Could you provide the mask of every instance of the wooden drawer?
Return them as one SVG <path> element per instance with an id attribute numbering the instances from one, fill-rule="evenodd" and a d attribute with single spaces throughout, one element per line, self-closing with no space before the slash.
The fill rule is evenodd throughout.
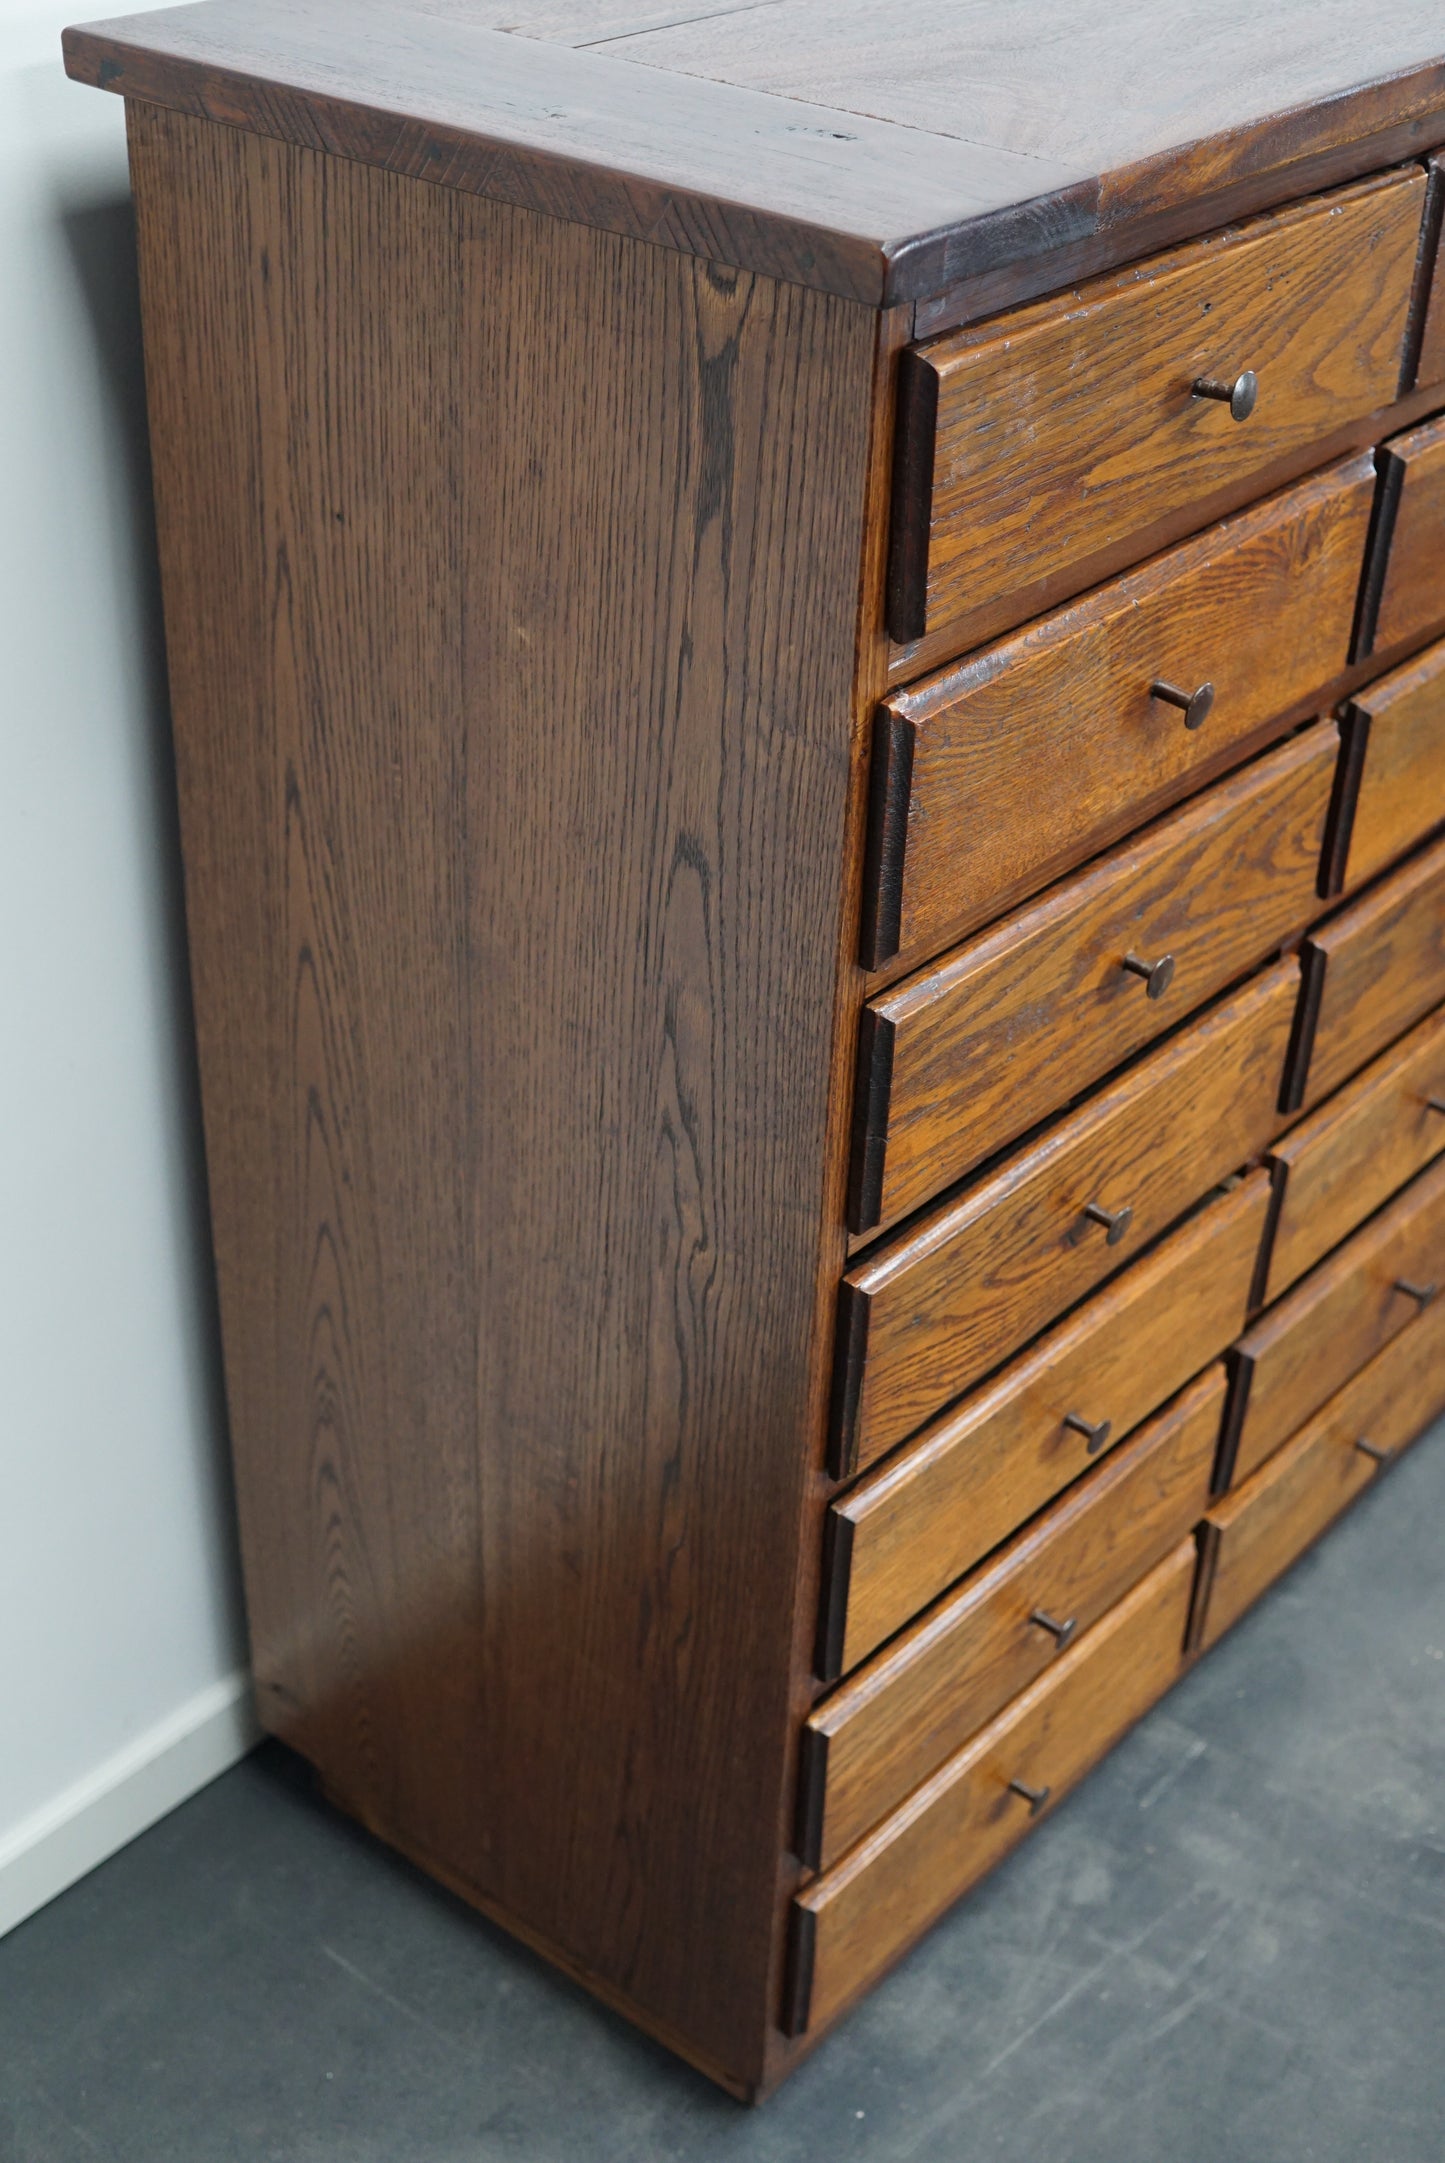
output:
<path id="1" fill-rule="evenodd" d="M 905 358 L 890 583 L 890 630 L 901 644 L 956 621 L 986 637 L 1139 555 L 1170 515 L 1198 504 L 1201 523 L 1226 506 L 1214 500 L 1352 419 L 1385 408 L 1398 396 L 1425 194 L 1425 174 L 1414 166 L 1310 200 L 916 348 Z M 1198 382 L 1234 382 L 1247 370 L 1258 376 L 1257 404 L 1241 424 L 1227 402 L 1196 394 Z"/>
<path id="2" fill-rule="evenodd" d="M 1427 290 L 1427 300 L 1415 380 L 1420 387 L 1445 382 L 1445 224 L 1441 218 L 1442 200 L 1445 196 L 1445 158 L 1438 154 L 1428 161 L 1435 231 L 1433 270 Z"/>
<path id="3" fill-rule="evenodd" d="M 1385 1465 L 1413 1441 L 1445 1405 L 1445 1303 L 1441 1301 L 1409 1333 L 1380 1352 L 1243 1485 L 1211 1506 L 1201 1533 L 1200 1574 L 1190 1629 L 1191 1647 L 1211 1645 L 1381 1471 Z"/>
<path id="4" fill-rule="evenodd" d="M 1300 1014 L 1290 1053 L 1282 1103 L 1289 1112 L 1321 1099 L 1445 998 L 1445 840 L 1423 850 L 1313 932 L 1301 947 L 1302 976 Z"/>
<path id="5" fill-rule="evenodd" d="M 834 1397 L 834 1451 L 837 1461 L 867 1462 L 910 1433 L 1117 1269 L 1231 1171 L 1265 1147 L 1278 1129 L 1278 1084 L 1297 994 L 1298 970 L 1293 960 L 1279 963 L 1193 1021 L 960 1195 L 932 1210 L 848 1272 L 841 1287 Z"/>
<path id="6" fill-rule="evenodd" d="M 1195 1526 L 1208 1505 L 1226 1388 L 1224 1368 L 1217 1364 L 976 1572 L 814 1712 L 804 1730 L 798 1852 L 813 1867 L 828 1866 L 1059 1656 Z"/>
<path id="7" fill-rule="evenodd" d="M 1342 724 L 1343 752 L 1322 890 L 1332 895 L 1370 879 L 1411 848 L 1445 817 L 1445 640 L 1363 691 L 1349 705 Z M 1445 554 L 1441 554 L 1440 577 L 1445 591 Z"/>
<path id="8" fill-rule="evenodd" d="M 1320 854 L 1340 746 L 1336 725 L 1328 721 L 1308 729 L 1042 897 L 1023 912 L 867 1006 L 861 1027 L 849 1227 L 857 1233 L 894 1221 L 976 1167 L 1273 951 L 1317 913 Z"/>
<path id="9" fill-rule="evenodd" d="M 1195 1560 L 1193 1539 L 1185 1542 L 874 1831 L 798 1896 L 793 1907 L 784 2031 L 796 2035 L 830 2019 L 873 1982 L 954 1900 L 1008 1852 L 1034 1824 L 1040 1811 L 1066 1793 L 1178 1677 Z"/>
<path id="10" fill-rule="evenodd" d="M 1445 590 L 1442 586 L 1442 565 L 1445 561 L 1445 419 L 1437 419 L 1394 439 L 1379 453 L 1381 504 L 1362 596 L 1359 641 L 1359 653 L 1386 652 L 1419 639 L 1445 622 Z"/>
<path id="11" fill-rule="evenodd" d="M 1233 1384 L 1221 1453 L 1220 1486 L 1244 1478 L 1389 1340 L 1415 1322 L 1445 1283 L 1445 1162 L 1423 1171 L 1401 1194 L 1252 1326 L 1231 1356 Z"/>
<path id="12" fill-rule="evenodd" d="M 1244 1325 L 1267 1212 L 1269 1180 L 1261 1170 L 1221 1194 L 940 1420 L 834 1504 L 827 1523 L 826 1558 L 817 1671 L 827 1681 L 852 1668 L 1044 1506 L 1228 1346 Z"/>
<path id="13" fill-rule="evenodd" d="M 1320 474 L 1192 539 L 1054 615 L 886 702 L 876 726 L 872 827 L 865 883 L 863 966 L 878 968 L 902 953 L 921 960 L 1122 836 L 1244 754 L 1274 717 L 1302 707 L 1347 664 L 1376 480 L 1368 453 Z M 1151 692 L 1155 683 L 1214 693 L 1202 723 Z"/>

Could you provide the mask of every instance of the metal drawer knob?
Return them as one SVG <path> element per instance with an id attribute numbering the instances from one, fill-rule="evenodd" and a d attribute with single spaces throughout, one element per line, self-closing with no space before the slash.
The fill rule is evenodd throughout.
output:
<path id="1" fill-rule="evenodd" d="M 1150 686 L 1150 696 L 1178 707 L 1183 711 L 1185 728 L 1192 731 L 1202 726 L 1212 710 L 1215 699 L 1215 687 L 1211 681 L 1206 681 L 1191 693 L 1162 680 L 1154 680 Z"/>
<path id="2" fill-rule="evenodd" d="M 1058 1651 L 1064 1650 L 1074 1638 L 1077 1628 L 1077 1617 L 1072 1617 L 1062 1622 L 1041 1610 L 1035 1610 L 1029 1617 L 1030 1623 L 1054 1637 Z"/>
<path id="3" fill-rule="evenodd" d="M 1233 420 L 1240 423 L 1249 418 L 1255 409 L 1258 393 L 1258 382 L 1254 371 L 1246 370 L 1231 382 L 1202 377 L 1194 380 L 1193 396 L 1227 403 Z"/>
<path id="4" fill-rule="evenodd" d="M 1038 1813 L 1050 1799 L 1051 1787 L 1035 1788 L 1018 1779 L 1009 1781 L 1009 1790 L 1021 1797 L 1028 1803 L 1031 1815 Z"/>
<path id="5" fill-rule="evenodd" d="M 1106 1419 L 1097 1423 L 1091 1423 L 1080 1415 L 1072 1413 L 1064 1417 L 1063 1426 L 1081 1435 L 1085 1440 L 1088 1454 L 1092 1456 L 1102 1450 L 1109 1439 L 1112 1430 L 1110 1421 Z"/>
<path id="6" fill-rule="evenodd" d="M 1132 1205 L 1127 1205 L 1116 1211 L 1111 1211 L 1092 1201 L 1082 1212 L 1084 1218 L 1105 1228 L 1106 1232 L 1106 1243 L 1110 1246 L 1116 1246 L 1126 1236 L 1132 1223 Z"/>
<path id="7" fill-rule="evenodd" d="M 1382 1467 L 1387 1465 L 1393 1460 L 1394 1452 L 1388 1449 L 1382 1449 L 1364 1437 L 1355 1442 L 1355 1448 Z"/>
<path id="8" fill-rule="evenodd" d="M 1433 1282 L 1422 1285 L 1403 1279 L 1394 1280 L 1395 1290 L 1415 1301 L 1422 1308 L 1430 1304 L 1436 1295 L 1439 1286 Z"/>
<path id="9" fill-rule="evenodd" d="M 1123 959 L 1122 966 L 1125 970 L 1140 977 L 1145 983 L 1148 998 L 1152 1001 L 1161 998 L 1168 991 L 1175 972 L 1175 961 L 1173 955 L 1167 953 L 1152 963 L 1131 951 Z"/>

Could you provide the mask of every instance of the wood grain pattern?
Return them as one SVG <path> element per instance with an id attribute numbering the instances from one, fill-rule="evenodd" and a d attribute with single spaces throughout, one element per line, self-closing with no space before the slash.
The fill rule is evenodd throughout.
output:
<path id="1" fill-rule="evenodd" d="M 1353 788 L 1341 886 L 1355 886 L 1371 879 L 1424 838 L 1445 816 L 1445 644 L 1443 640 L 1409 663 L 1355 694 L 1342 725 L 1359 771 Z"/>
<path id="2" fill-rule="evenodd" d="M 1219 1181 L 1267 1144 L 1280 1125 L 1276 1099 L 1298 982 L 1297 964 L 1283 961 L 1195 1020 L 954 1199 L 927 1213 L 849 1272 L 842 1286 L 834 1442 L 862 1462 L 908 1435 L 1131 1257 Z M 1083 1213 L 1090 1205 L 1133 1212 L 1126 1232 L 1116 1245 Z"/>
<path id="3" fill-rule="evenodd" d="M 1303 999 L 1314 1020 L 1292 1047 L 1284 1101 L 1291 1109 L 1318 1102 L 1445 997 L 1445 843 L 1437 842 L 1419 852 L 1310 934 L 1302 947 Z"/>
<path id="4" fill-rule="evenodd" d="M 1413 1443 L 1445 1404 L 1445 1306 L 1430 1311 L 1407 1335 L 1386 1347 L 1246 1483 L 1211 1507 L 1202 1534 L 1200 1591 L 1191 1623 L 1191 1643 L 1210 1646 L 1385 1469 L 1380 1459 L 1358 1447 L 1362 1440 L 1391 1458 Z"/>
<path id="5" fill-rule="evenodd" d="M 1043 895 L 1024 911 L 873 1002 L 857 1084 L 869 1100 L 869 1126 L 856 1143 L 869 1154 L 854 1184 L 853 1232 L 895 1222 L 1018 1137 L 1286 942 L 1317 912 L 1321 849 L 1339 749 L 1338 728 L 1327 721 L 1301 733 Z M 1126 958 L 1173 969 L 1158 997 Z M 869 1072 L 881 1062 L 887 1081 Z"/>
<path id="6" fill-rule="evenodd" d="M 80 80 L 347 156 L 891 306 L 1012 266 L 1035 264 L 1055 287 L 1070 277 L 1069 250 L 1091 244 L 1094 269 L 1158 245 L 1161 220 L 1192 231 L 1433 146 L 1445 138 L 1445 75 L 1438 22 L 1420 0 L 1377 0 L 1365 18 L 1353 0 L 1287 0 L 1265 20 L 1245 12 L 1203 41 L 1186 10 L 1136 4 L 1104 17 L 1069 0 L 917 10 L 882 33 L 890 61 L 880 68 L 877 12 L 828 0 L 776 0 L 756 24 L 729 7 L 705 11 L 745 41 L 762 32 L 762 58 L 696 58 L 697 21 L 657 23 L 655 11 L 582 8 L 565 30 L 553 12 L 450 0 L 384 7 L 371 0 L 216 0 L 66 33 L 67 66 Z M 823 49 L 845 105 L 818 105 L 802 88 Z M 800 24 L 804 54 L 793 53 L 782 30 Z"/>
<path id="7" fill-rule="evenodd" d="M 1374 624 L 1373 646 L 1380 651 L 1423 636 L 1445 619 L 1445 596 L 1441 583 L 1441 565 L 1445 558 L 1445 421 L 1429 422 L 1386 445 L 1383 477 L 1397 494 L 1397 506 L 1393 513 Z"/>
<path id="8" fill-rule="evenodd" d="M 1242 513 L 977 655 L 889 698 L 880 721 L 881 752 L 906 760 L 909 779 L 899 791 L 890 850 L 876 849 L 869 876 L 896 896 L 891 912 L 874 911 L 880 932 L 863 955 L 864 966 L 922 959 L 1139 825 L 1251 751 L 1274 717 L 1304 708 L 1346 665 L 1375 487 L 1371 458 L 1358 455 Z M 1179 710 L 1150 696 L 1156 680 L 1193 689 L 1212 682 L 1215 702 L 1203 727 L 1188 729 Z"/>
<path id="9" fill-rule="evenodd" d="M 1445 1148 L 1445 1012 L 1431 1016 L 1273 1146 L 1269 1159 L 1277 1192 L 1277 1212 L 1269 1259 L 1266 1296 L 1272 1302 Z"/>
<path id="10" fill-rule="evenodd" d="M 1052 1667 L 837 1865 L 798 1895 L 794 1944 L 807 1949 L 794 1971 L 812 1987 L 796 1989 L 792 2011 L 795 2028 L 822 2026 L 873 1983 L 960 1895 L 1008 1852 L 1038 1820 L 1008 1784 L 1016 1778 L 1058 1801 L 1178 1677 L 1195 1557 L 1192 1539 L 1175 1551 Z"/>
<path id="11" fill-rule="evenodd" d="M 1268 1179 L 1259 1170 L 1217 1197 L 1007 1366 L 834 1504 L 832 1515 L 848 1525 L 848 1538 L 833 1545 L 851 1557 L 844 1585 L 824 1588 L 841 1615 L 839 1660 L 824 1678 L 849 1670 L 1040 1510 L 1221 1352 L 1243 1326 L 1267 1211 Z M 1091 1453 L 1090 1438 L 1064 1423 L 1071 1416 L 1105 1433 Z"/>
<path id="12" fill-rule="evenodd" d="M 1190 1533 L 1208 1505 L 1226 1387 L 1224 1368 L 1216 1364 L 1026 1529 L 823 1703 L 808 1722 L 813 1746 L 804 1758 L 824 1784 L 818 1809 L 802 1814 L 819 1827 L 818 1848 L 803 1859 L 826 1869 L 1068 1649 L 1034 1618 L 1045 1614 L 1073 1636 L 1081 1635 Z"/>
<path id="13" fill-rule="evenodd" d="M 792 1804 L 794 1611 L 811 1460 L 832 1010 L 840 932 L 850 699 L 876 323 L 868 310 L 204 123 L 136 107 L 132 119 L 193 961 L 228 1378 L 261 1712 L 353 1809 L 737 2087 L 757 2084 L 772 2001 L 779 1855 Z"/>
<path id="14" fill-rule="evenodd" d="M 979 327 L 936 339 L 921 355 L 940 378 L 926 595 L 919 623 L 893 626 L 896 639 L 908 640 L 1017 592 L 1234 480 L 1263 472 L 1273 460 L 1396 398 L 1425 188 L 1424 173 L 1412 167 L 1265 217 Z M 1192 395 L 1197 377 L 1233 377 L 1247 367 L 1260 377 L 1259 406 L 1242 425 L 1219 403 Z"/>
<path id="15" fill-rule="evenodd" d="M 1433 263 L 1421 332 L 1416 379 L 1421 384 L 1445 383 L 1445 214 L 1445 160 L 1437 156 L 1428 161 L 1432 184 L 1435 213 Z"/>
<path id="16" fill-rule="evenodd" d="M 1392 1338 L 1413 1325 L 1433 1302 L 1432 1289 L 1445 1291 L 1445 1164 L 1436 1163 L 1421 1173 L 1395 1200 L 1302 1280 L 1243 1335 L 1232 1358 L 1234 1377 L 1223 1474 L 1236 1483 L 1243 1479 Z M 1412 1285 L 1432 1298 L 1414 1297 L 1401 1286 Z"/>

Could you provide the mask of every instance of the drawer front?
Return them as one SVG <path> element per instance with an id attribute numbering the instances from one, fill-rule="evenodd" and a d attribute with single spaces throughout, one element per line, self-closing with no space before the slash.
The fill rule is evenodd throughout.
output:
<path id="1" fill-rule="evenodd" d="M 830 1513 L 818 1665 L 825 1681 L 849 1670 L 1045 1506 L 1225 1349 L 1243 1327 L 1268 1207 L 1268 1177 L 1258 1171 L 1204 1208 L 921 1436 L 835 1503 Z"/>
<path id="2" fill-rule="evenodd" d="M 1278 1089 L 1299 981 L 1296 963 L 1281 962 L 1192 1022 L 960 1196 L 928 1214 L 848 1273 L 841 1288 L 834 1398 L 835 1459 L 866 1462 L 908 1435 L 1120 1267 L 1232 1171 L 1265 1147 L 1279 1128 Z"/>
<path id="3" fill-rule="evenodd" d="M 803 1860 L 821 1868 L 836 1860 L 999 1710 L 1031 1683 L 1194 1528 L 1208 1506 L 1225 1392 L 1224 1367 L 1215 1365 L 984 1566 L 830 1698 L 811 1718 L 805 1731 L 800 1825 Z"/>
<path id="4" fill-rule="evenodd" d="M 896 640 L 911 641 L 946 624 L 987 622 L 990 605 L 1010 602 L 1016 622 L 1053 575 L 1073 566 L 1082 585 L 1112 547 L 1133 556 L 1169 516 L 1196 504 L 1213 516 L 1212 500 L 1350 421 L 1388 406 L 1398 396 L 1425 194 L 1424 172 L 1413 166 L 1286 209 L 917 349 L 904 368 L 904 478 L 913 454 L 923 465 L 932 414 L 931 486 L 899 491 L 895 520 L 890 619 Z M 1228 401 L 1197 393 L 1196 384 L 1232 384 L 1247 370 L 1258 377 L 1257 403 L 1241 421 Z"/>
<path id="5" fill-rule="evenodd" d="M 1445 596 L 1440 569 L 1445 561 L 1445 420 L 1435 420 L 1393 440 L 1381 455 L 1382 510 L 1362 602 L 1361 651 L 1384 653 L 1417 639 L 1445 622 Z"/>
<path id="6" fill-rule="evenodd" d="M 1274 1146 L 1270 1159 L 1276 1194 L 1276 1223 L 1270 1250 L 1265 1298 L 1272 1302 L 1445 1149 L 1445 1012 L 1430 1017 Z"/>
<path id="7" fill-rule="evenodd" d="M 1326 890 L 1333 894 L 1371 879 L 1427 835 L 1445 816 L 1445 644 L 1444 640 L 1356 696 L 1344 718 L 1340 802 L 1326 870 Z M 1445 554 L 1441 554 L 1439 575 L 1445 592 Z"/>
<path id="8" fill-rule="evenodd" d="M 1332 468 L 1229 520 L 968 661 L 888 700 L 876 734 L 873 826 L 866 880 L 863 965 L 875 969 L 902 953 L 922 960 L 1130 831 L 1240 757 L 1274 717 L 1303 707 L 1347 665 L 1375 481 L 1369 454 Z M 1204 721 L 1152 693 L 1154 684 L 1214 694 Z"/>
<path id="9" fill-rule="evenodd" d="M 1190 1633 L 1192 1646 L 1211 1645 L 1248 1607 L 1445 1407 L 1445 1305 L 1442 1301 L 1416 1328 L 1384 1349 L 1249 1480 L 1210 1508 L 1201 1537 L 1200 1576 Z"/>
<path id="10" fill-rule="evenodd" d="M 1404 1331 L 1434 1304 L 1436 1290 L 1445 1286 L 1445 1162 L 1426 1168 L 1391 1204 L 1256 1322 L 1233 1354 L 1234 1381 L 1221 1463 L 1222 1476 L 1238 1482 L 1284 1441 L 1390 1339 Z"/>
<path id="11" fill-rule="evenodd" d="M 1302 944 L 1301 1020 L 1291 1051 L 1283 1101 L 1290 1110 L 1321 1100 L 1445 998 L 1445 843 L 1426 848 L 1326 923 Z"/>
<path id="12" fill-rule="evenodd" d="M 896 1220 L 976 1167 L 1268 955 L 1317 913 L 1320 854 L 1339 750 L 1338 728 L 1330 721 L 1305 731 L 1052 891 L 1024 912 L 867 1007 L 857 1085 L 867 1111 L 856 1123 L 851 1229 L 861 1232 Z"/>
<path id="13" fill-rule="evenodd" d="M 823 2025 L 870 1985 L 954 1900 L 1016 1845 L 1044 1808 L 1067 1792 L 1178 1677 L 1196 1553 L 1192 1539 L 1174 1552 L 888 1819 L 799 1895 L 793 1907 L 785 2031 L 795 2035 Z"/>

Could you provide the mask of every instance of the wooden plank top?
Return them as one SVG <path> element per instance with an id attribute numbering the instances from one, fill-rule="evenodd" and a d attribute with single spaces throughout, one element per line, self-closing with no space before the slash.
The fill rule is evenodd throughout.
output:
<path id="1" fill-rule="evenodd" d="M 1445 141 L 1445 35 L 1437 0 L 1221 0 L 1206 14 L 1171 0 L 913 0 L 753 0 L 406 0 L 206 0 L 65 32 L 69 74 L 125 95 L 877 305 L 933 299 L 957 283 L 1036 258 L 1119 260 L 1182 233 Z"/>

